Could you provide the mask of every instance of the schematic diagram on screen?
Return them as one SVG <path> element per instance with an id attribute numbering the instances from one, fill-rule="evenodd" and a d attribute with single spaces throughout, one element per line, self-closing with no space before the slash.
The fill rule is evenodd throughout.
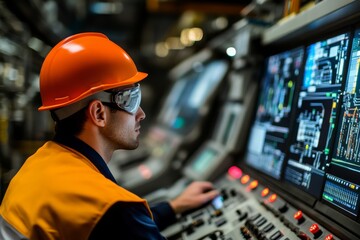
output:
<path id="1" fill-rule="evenodd" d="M 303 80 L 296 104 L 294 132 L 290 140 L 289 153 L 287 165 L 285 172 L 285 179 L 313 195 L 317 195 L 322 185 L 326 165 L 330 158 L 331 147 L 334 141 L 335 129 L 342 91 L 343 77 L 344 68 L 347 57 L 349 37 L 347 33 L 317 42 L 308 46 L 306 50 L 306 57 Z"/>

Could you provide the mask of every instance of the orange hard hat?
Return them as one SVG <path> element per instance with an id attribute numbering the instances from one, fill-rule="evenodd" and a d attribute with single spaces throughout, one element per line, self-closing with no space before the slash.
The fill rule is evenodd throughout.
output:
<path id="1" fill-rule="evenodd" d="M 110 40 L 104 34 L 92 32 L 81 33 L 70 36 L 58 43 L 49 53 L 46 57 L 43 63 L 40 74 L 40 93 L 42 101 L 42 105 L 38 110 L 51 110 L 67 106 L 98 92 L 110 89 L 133 84 L 140 81 L 146 77 L 148 73 L 138 72 L 137 68 L 130 56 L 119 46 Z"/>

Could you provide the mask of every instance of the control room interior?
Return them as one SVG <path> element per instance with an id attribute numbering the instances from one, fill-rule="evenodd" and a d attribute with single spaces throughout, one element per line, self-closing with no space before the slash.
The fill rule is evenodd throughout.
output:
<path id="1" fill-rule="evenodd" d="M 141 123 L 140 146 L 134 150 L 116 150 L 108 166 L 118 184 L 153 203 L 175 197 L 192 181 L 201 180 L 211 181 L 222 192 L 219 197 L 198 209 L 183 215 L 179 221 L 162 232 L 169 240 L 226 239 L 360 239 L 360 112 L 357 107 L 357 96 L 360 92 L 360 1 L 354 0 L 93 0 L 0 0 L 0 203 L 11 180 L 27 158 L 53 136 L 54 124 L 49 112 L 40 112 L 39 74 L 43 60 L 52 47 L 69 35 L 81 32 L 101 32 L 125 49 L 136 63 L 138 70 L 150 74 L 141 84 L 141 106 L 147 116 Z"/>

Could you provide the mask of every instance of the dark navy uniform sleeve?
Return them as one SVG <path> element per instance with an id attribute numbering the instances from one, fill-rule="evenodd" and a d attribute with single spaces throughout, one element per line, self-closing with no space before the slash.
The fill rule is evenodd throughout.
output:
<path id="1" fill-rule="evenodd" d="M 176 216 L 173 210 L 168 202 L 162 202 L 150 207 L 153 215 L 154 220 L 159 229 L 162 230 L 169 226 L 170 225 L 176 222 Z"/>
<path id="2" fill-rule="evenodd" d="M 171 223 L 166 221 L 176 221 L 175 216 L 169 204 L 167 203 L 160 203 L 152 208 L 154 220 L 153 221 L 144 205 L 137 203 L 129 203 L 121 202 L 115 204 L 105 213 L 93 230 L 89 238 L 90 240 L 105 239 L 125 239 L 150 240 L 167 239 L 161 235 L 159 227 L 165 227 Z"/>

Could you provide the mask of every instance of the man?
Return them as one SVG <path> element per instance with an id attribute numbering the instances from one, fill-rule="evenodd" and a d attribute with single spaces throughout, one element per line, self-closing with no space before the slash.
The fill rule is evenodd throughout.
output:
<path id="1" fill-rule="evenodd" d="M 55 123 L 55 138 L 45 143 L 36 153 L 29 157 L 10 183 L 0 208 L 0 239 L 64 239 L 68 240 L 95 239 L 163 239 L 160 233 L 161 229 L 176 221 L 176 214 L 198 207 L 214 198 L 218 193 L 209 182 L 194 182 L 177 198 L 150 208 L 145 200 L 117 185 L 107 165 L 116 149 L 135 149 L 139 146 L 140 123 L 146 116 L 140 106 L 141 94 L 139 82 L 148 75 L 138 71 L 134 63 L 128 54 L 104 35 L 99 33 L 82 33 L 68 37 L 56 45 L 47 56 L 42 66 L 40 76 L 40 90 L 42 105 L 39 110 L 50 110 Z"/>

